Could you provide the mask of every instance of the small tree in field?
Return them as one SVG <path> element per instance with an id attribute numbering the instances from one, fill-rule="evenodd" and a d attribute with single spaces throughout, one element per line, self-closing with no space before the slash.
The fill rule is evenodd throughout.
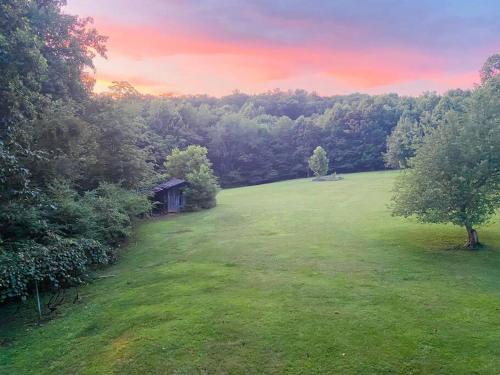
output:
<path id="1" fill-rule="evenodd" d="M 317 146 L 312 155 L 309 159 L 309 166 L 312 171 L 316 177 L 325 176 L 328 171 L 328 165 L 329 163 L 326 152 L 321 146 Z"/>
<path id="2" fill-rule="evenodd" d="M 423 143 L 418 149 L 415 157 L 410 160 L 410 168 L 400 178 L 395 189 L 393 213 L 404 217 L 415 216 L 422 222 L 435 223 L 450 223 L 464 227 L 468 236 L 466 247 L 473 249 L 478 243 L 478 237 L 474 226 L 485 223 L 500 206 L 500 77 L 494 77 L 486 84 L 475 91 L 469 112 L 460 116 L 453 113 L 433 131 L 425 137 Z"/>

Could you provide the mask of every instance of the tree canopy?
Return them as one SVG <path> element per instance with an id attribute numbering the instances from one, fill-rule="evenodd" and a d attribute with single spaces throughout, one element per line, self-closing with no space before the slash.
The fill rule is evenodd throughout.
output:
<path id="1" fill-rule="evenodd" d="M 216 202 L 216 196 L 219 190 L 217 180 L 212 169 L 212 164 L 207 156 L 208 150 L 202 146 L 191 145 L 184 150 L 174 149 L 171 155 L 167 156 L 165 165 L 169 178 L 177 178 L 184 179 L 188 184 L 186 191 L 186 205 L 187 209 L 194 210 L 210 208 L 215 206 Z"/>
<path id="2" fill-rule="evenodd" d="M 487 59 L 482 68 L 480 72 L 481 83 L 486 84 L 488 80 L 500 74 L 500 54 L 496 54 L 492 55 Z"/>
<path id="3" fill-rule="evenodd" d="M 465 113 L 450 112 L 442 122 L 424 138 L 414 157 L 410 159 L 410 167 L 400 179 L 395 190 L 393 213 L 397 215 L 407 216 L 415 216 L 423 222 L 438 223 L 450 223 L 465 227 L 468 234 L 467 247 L 472 248 L 476 247 L 478 239 L 474 227 L 484 223 L 493 215 L 500 204 L 500 78 L 493 78 L 474 92 L 469 108 Z"/>
<path id="4" fill-rule="evenodd" d="M 309 159 L 309 166 L 312 171 L 316 177 L 324 176 L 328 173 L 328 169 L 329 163 L 325 150 L 320 146 L 319 146 L 314 149 L 313 153 Z"/>

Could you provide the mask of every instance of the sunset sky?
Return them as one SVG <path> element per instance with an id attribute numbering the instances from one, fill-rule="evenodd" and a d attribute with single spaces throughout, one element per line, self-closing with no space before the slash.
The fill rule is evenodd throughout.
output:
<path id="1" fill-rule="evenodd" d="M 351 92 L 417 94 L 430 90 L 441 92 L 451 88 L 470 88 L 478 80 L 478 70 L 488 56 L 500 50 L 500 0 L 357 0 L 310 0 L 306 1 L 264 0 L 247 1 L 233 0 L 68 0 L 67 12 L 84 16 L 92 16 L 99 31 L 108 37 L 108 59 L 96 59 L 96 91 L 105 90 L 113 80 L 127 80 L 143 93 L 207 94 L 219 96 L 231 93 L 235 89 L 249 93 L 262 92 L 276 88 L 284 90 L 300 88 L 326 95 L 343 94 Z"/>

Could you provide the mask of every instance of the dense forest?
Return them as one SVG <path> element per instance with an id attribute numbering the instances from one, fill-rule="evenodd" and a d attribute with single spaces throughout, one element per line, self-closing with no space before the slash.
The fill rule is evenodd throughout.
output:
<path id="1" fill-rule="evenodd" d="M 96 55 L 106 56 L 106 39 L 92 27 L 92 21 L 61 13 L 63 2 L 58 0 L 33 1 L 7 0 L 0 3 L 0 182 L 0 301 L 26 297 L 36 287 L 46 288 L 77 284 L 82 281 L 88 267 L 113 262 L 116 247 L 128 234 L 134 218 L 149 213 L 148 189 L 169 175 L 167 158 L 176 148 L 184 149 L 190 145 L 205 146 L 222 188 L 309 176 L 308 160 L 315 148 L 320 145 L 328 154 L 330 171 L 343 172 L 365 171 L 404 167 L 426 130 L 434 128 L 451 111 L 464 111 L 471 96 L 470 91 L 454 90 L 442 95 L 426 93 L 418 97 L 407 97 L 394 94 L 372 96 L 363 94 L 325 97 L 300 90 L 284 92 L 278 90 L 251 96 L 238 92 L 219 98 L 204 96 L 144 96 L 126 82 L 115 82 L 106 94 L 93 94 L 92 61 Z"/>
<path id="2" fill-rule="evenodd" d="M 361 94 L 325 97 L 299 90 L 290 92 L 274 91 L 258 95 L 248 95 L 237 92 L 221 98 L 201 96 L 185 97 L 155 97 L 139 94 L 128 82 L 116 82 L 107 94 L 102 95 L 94 100 L 105 100 L 110 97 L 118 110 L 128 114 L 129 124 L 121 123 L 124 128 L 137 132 L 138 146 L 144 153 L 142 161 L 129 161 L 130 165 L 150 164 L 156 173 L 164 173 L 164 158 L 176 147 L 183 148 L 194 143 L 208 148 L 210 159 L 223 187 L 229 187 L 261 183 L 307 176 L 311 173 L 307 161 L 316 146 L 322 146 L 330 158 L 329 163 L 336 172 L 348 172 L 378 170 L 388 167 L 399 167 L 399 161 L 410 155 L 411 150 L 404 149 L 404 140 L 398 138 L 398 133 L 408 134 L 406 127 L 410 124 L 417 129 L 436 126 L 449 110 L 462 111 L 470 95 L 470 91 L 454 90 L 442 95 L 426 93 L 418 97 L 402 97 L 395 94 L 372 96 Z M 384 160 L 388 139 L 391 146 Z"/>

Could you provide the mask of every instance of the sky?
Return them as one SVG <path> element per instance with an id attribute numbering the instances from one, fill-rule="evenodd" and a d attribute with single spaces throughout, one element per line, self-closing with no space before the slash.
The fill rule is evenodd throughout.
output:
<path id="1" fill-rule="evenodd" d="M 108 38 L 108 57 L 95 59 L 97 92 L 106 90 L 112 81 L 128 81 L 142 93 L 205 94 L 222 97 L 236 90 L 252 94 L 275 89 L 303 89 L 325 95 L 359 92 L 374 94 L 394 92 L 404 95 L 417 95 L 427 91 L 443 92 L 453 88 L 471 88 L 479 79 L 478 71 L 488 56 L 500 51 L 500 0 L 246 0 L 69 0 L 64 12 L 93 17 L 95 27 Z"/>

